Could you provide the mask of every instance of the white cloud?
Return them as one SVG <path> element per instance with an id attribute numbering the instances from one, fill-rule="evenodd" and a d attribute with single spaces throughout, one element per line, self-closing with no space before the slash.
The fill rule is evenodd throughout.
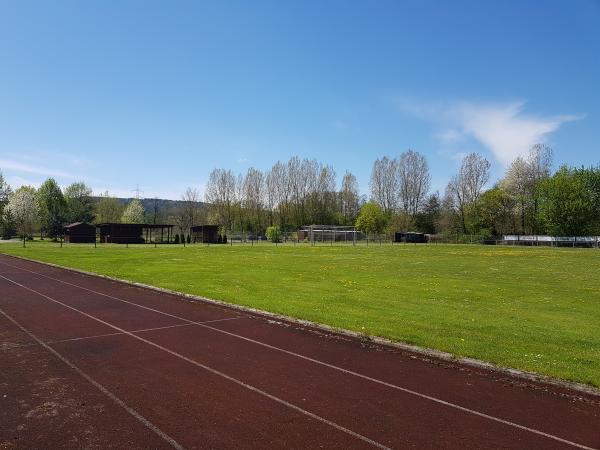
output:
<path id="1" fill-rule="evenodd" d="M 0 170 L 9 170 L 20 173 L 24 173 L 48 176 L 65 178 L 72 179 L 77 178 L 71 174 L 61 171 L 56 170 L 36 164 L 25 163 L 13 160 L 0 159 Z"/>
<path id="2" fill-rule="evenodd" d="M 413 101 L 400 100 L 396 103 L 402 111 L 432 123 L 439 128 L 435 135 L 443 143 L 447 145 L 457 144 L 466 138 L 472 138 L 478 141 L 493 153 L 495 157 L 500 163 L 507 165 L 519 155 L 524 155 L 534 144 L 546 141 L 549 135 L 559 129 L 562 124 L 583 118 L 583 116 L 563 115 L 545 117 L 523 113 L 525 101 L 515 101 L 503 103 L 462 102 L 430 104 L 420 104 Z"/>

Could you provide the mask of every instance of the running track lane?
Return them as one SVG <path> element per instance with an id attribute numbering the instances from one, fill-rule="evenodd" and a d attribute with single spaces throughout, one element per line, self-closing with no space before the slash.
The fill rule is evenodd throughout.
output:
<path id="1" fill-rule="evenodd" d="M 191 303 L 166 294 L 7 257 L 0 257 L 1 288 L 7 294 L 0 308 L 41 340 L 54 341 L 90 336 L 109 336 L 50 344 L 58 352 L 109 389 L 124 391 L 120 398 L 183 446 L 288 447 L 383 447 L 550 448 L 599 447 L 600 409 L 595 398 L 537 383 L 526 387 L 520 380 L 495 377 L 493 373 L 475 373 L 470 369 L 380 347 L 365 348 L 357 341 L 320 333 L 298 325 L 275 323 L 251 314 L 239 319 L 240 311 L 204 303 Z M 129 333 L 144 328 L 160 329 Z"/>

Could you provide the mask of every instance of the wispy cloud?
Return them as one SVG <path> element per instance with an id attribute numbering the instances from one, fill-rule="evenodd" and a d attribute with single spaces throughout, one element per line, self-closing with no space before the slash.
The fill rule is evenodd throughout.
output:
<path id="1" fill-rule="evenodd" d="M 75 175 L 54 169 L 38 164 L 27 163 L 14 160 L 0 159 L 0 170 L 8 170 L 20 173 L 34 174 L 39 175 L 73 179 L 77 178 Z"/>
<path id="2" fill-rule="evenodd" d="M 541 142 L 545 142 L 550 134 L 556 131 L 565 123 L 583 118 L 583 115 L 560 115 L 543 117 L 538 115 L 524 113 L 525 101 L 516 101 L 501 103 L 463 102 L 427 104 L 399 99 L 396 103 L 402 111 L 431 123 L 438 128 L 435 135 L 443 144 L 450 145 L 459 143 L 467 138 L 475 139 L 491 151 L 500 163 L 507 165 L 518 156 L 525 154 L 532 145 Z"/>

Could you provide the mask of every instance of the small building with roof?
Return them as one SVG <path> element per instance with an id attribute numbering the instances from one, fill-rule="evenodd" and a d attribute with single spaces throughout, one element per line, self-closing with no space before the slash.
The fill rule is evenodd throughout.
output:
<path id="1" fill-rule="evenodd" d="M 65 243 L 92 243 L 96 242 L 96 227 L 88 223 L 82 222 L 77 222 L 66 225 L 63 229 L 64 235 L 64 239 Z"/>
<path id="2" fill-rule="evenodd" d="M 162 242 L 171 243 L 173 225 L 163 224 L 143 224 L 139 223 L 135 224 L 127 223 L 104 223 L 96 225 L 100 231 L 100 243 L 107 243 L 130 244 L 140 244 L 148 242 Z"/>
<path id="3" fill-rule="evenodd" d="M 425 233 L 411 232 L 395 232 L 394 237 L 394 242 L 399 243 L 428 243 L 428 237 Z"/>
<path id="4" fill-rule="evenodd" d="M 220 225 L 200 225 L 196 226 L 190 228 L 192 242 L 197 243 L 210 243 L 214 244 L 227 243 L 227 237 L 220 234 L 219 231 Z"/>

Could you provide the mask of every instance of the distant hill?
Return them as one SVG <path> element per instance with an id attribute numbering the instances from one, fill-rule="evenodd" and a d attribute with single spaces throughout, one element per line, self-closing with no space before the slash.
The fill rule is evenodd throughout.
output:
<path id="1" fill-rule="evenodd" d="M 180 200 L 157 199 L 151 198 L 147 198 L 143 199 L 140 199 L 147 214 L 155 211 L 155 208 L 158 214 L 167 214 L 172 211 L 174 211 L 185 205 L 187 202 Z M 117 200 L 125 205 L 129 204 L 134 198 L 117 198 Z M 207 209 L 210 204 L 203 202 L 198 202 L 202 209 Z M 102 197 L 94 196 L 93 199 L 98 202 Z"/>

